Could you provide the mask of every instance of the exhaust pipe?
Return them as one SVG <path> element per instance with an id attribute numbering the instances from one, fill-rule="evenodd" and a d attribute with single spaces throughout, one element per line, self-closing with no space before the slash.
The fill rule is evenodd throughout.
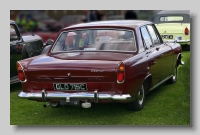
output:
<path id="1" fill-rule="evenodd" d="M 91 103 L 90 103 L 86 101 L 87 102 L 85 102 L 80 105 L 84 108 L 90 108 L 91 107 Z"/>

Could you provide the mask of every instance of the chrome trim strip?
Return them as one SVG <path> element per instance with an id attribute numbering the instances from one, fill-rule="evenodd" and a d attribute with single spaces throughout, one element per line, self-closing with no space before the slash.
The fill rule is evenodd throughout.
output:
<path id="1" fill-rule="evenodd" d="M 153 86 L 149 91 L 151 91 L 159 86 L 166 81 L 174 75 L 172 75 L 166 78 L 162 81 Z"/>
<path id="2" fill-rule="evenodd" d="M 30 99 L 55 99 L 53 98 L 60 99 L 65 99 L 66 101 L 66 97 L 75 99 L 95 99 L 95 93 L 84 92 L 72 93 L 56 92 L 40 92 L 36 93 L 32 92 L 25 92 L 21 91 L 18 95 L 19 98 Z M 131 98 L 132 97 L 128 94 L 124 94 L 122 95 L 118 94 L 114 95 L 108 94 L 100 94 L 98 93 L 96 97 L 97 97 L 98 100 L 104 100 L 108 99 L 113 100 L 130 100 Z M 47 94 L 42 94 L 42 93 L 46 93 Z M 45 96 L 45 97 L 42 96 L 46 95 Z"/>
<path id="3" fill-rule="evenodd" d="M 190 42 L 190 40 L 176 40 L 177 43 L 179 43 Z M 175 40 L 165 40 L 163 41 L 167 41 L 171 43 L 175 41 Z"/>

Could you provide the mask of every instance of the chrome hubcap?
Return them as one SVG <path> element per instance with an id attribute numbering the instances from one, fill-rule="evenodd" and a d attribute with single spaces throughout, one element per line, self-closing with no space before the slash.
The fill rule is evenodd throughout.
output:
<path id="1" fill-rule="evenodd" d="M 138 93 L 138 100 L 140 105 L 142 105 L 144 98 L 144 90 L 143 85 L 142 87 Z"/>

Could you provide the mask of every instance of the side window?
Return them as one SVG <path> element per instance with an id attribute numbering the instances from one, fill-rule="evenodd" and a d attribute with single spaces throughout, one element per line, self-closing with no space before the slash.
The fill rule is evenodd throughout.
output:
<path id="1" fill-rule="evenodd" d="M 151 46 L 153 45 L 149 34 L 145 26 L 142 26 L 141 29 L 142 36 L 144 40 L 144 42 L 147 48 L 153 47 Z"/>
<path id="2" fill-rule="evenodd" d="M 155 45 L 160 44 L 160 41 L 156 32 L 155 31 L 155 30 L 152 25 L 147 25 L 147 27 L 152 38 L 154 46 Z"/>
<path id="3" fill-rule="evenodd" d="M 10 41 L 14 41 L 19 40 L 19 38 L 17 34 L 16 29 L 14 25 L 10 25 Z"/>

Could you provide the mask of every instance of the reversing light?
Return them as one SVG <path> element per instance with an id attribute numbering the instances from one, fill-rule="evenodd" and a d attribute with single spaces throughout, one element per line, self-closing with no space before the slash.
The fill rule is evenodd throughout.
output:
<path id="1" fill-rule="evenodd" d="M 119 83 L 123 83 L 125 79 L 125 66 L 123 62 L 119 65 L 119 66 L 117 78 L 117 82 Z"/>
<path id="2" fill-rule="evenodd" d="M 187 35 L 189 34 L 189 29 L 186 27 L 184 32 L 186 36 Z"/>

